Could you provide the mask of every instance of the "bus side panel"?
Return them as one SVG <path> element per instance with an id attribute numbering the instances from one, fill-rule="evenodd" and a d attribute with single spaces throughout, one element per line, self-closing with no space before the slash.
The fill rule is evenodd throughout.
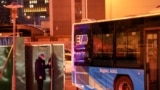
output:
<path id="1" fill-rule="evenodd" d="M 131 81 L 132 81 L 134 86 L 134 90 L 145 90 L 144 83 L 145 85 L 144 80 L 144 70 L 140 69 L 117 69 L 117 75 L 126 75 L 130 77 Z"/>
<path id="2" fill-rule="evenodd" d="M 144 90 L 144 72 L 143 70 L 135 69 L 125 69 L 109 68 L 102 68 L 94 67 L 90 67 L 89 70 L 89 75 L 90 79 L 89 80 L 89 84 L 91 87 L 95 87 L 97 90 L 101 90 L 108 89 L 113 90 L 114 88 L 114 82 L 116 78 L 116 77 L 121 76 L 128 76 L 130 77 L 132 82 L 134 86 L 134 90 Z"/>
<path id="3" fill-rule="evenodd" d="M 89 85 L 89 80 L 88 67 L 84 66 L 75 66 L 75 68 L 74 66 L 75 70 L 72 74 L 72 83 L 76 85 L 75 86 L 81 89 L 84 89 L 84 86 Z"/>

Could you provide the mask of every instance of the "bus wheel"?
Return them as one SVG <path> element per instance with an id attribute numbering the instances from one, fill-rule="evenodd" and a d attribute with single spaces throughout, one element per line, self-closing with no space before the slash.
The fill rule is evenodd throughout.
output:
<path id="1" fill-rule="evenodd" d="M 114 86 L 114 90 L 134 90 L 133 85 L 133 84 L 130 78 L 126 76 L 123 76 L 119 78 L 115 81 Z"/>

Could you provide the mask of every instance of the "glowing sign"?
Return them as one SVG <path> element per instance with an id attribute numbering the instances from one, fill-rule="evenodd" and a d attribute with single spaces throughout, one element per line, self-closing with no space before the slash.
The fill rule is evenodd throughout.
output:
<path id="1" fill-rule="evenodd" d="M 12 41 L 13 43 L 12 37 L 0 37 L 0 45 L 12 45 Z"/>
<path id="2" fill-rule="evenodd" d="M 87 34 L 82 34 L 84 35 L 76 35 L 76 40 L 75 38 L 76 45 L 84 45 L 88 43 L 88 38 Z"/>

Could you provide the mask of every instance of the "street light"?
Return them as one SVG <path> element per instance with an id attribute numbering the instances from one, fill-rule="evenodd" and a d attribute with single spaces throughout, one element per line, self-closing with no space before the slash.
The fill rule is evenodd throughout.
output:
<path id="1" fill-rule="evenodd" d="M 9 5 L 3 6 L 10 9 L 11 10 L 10 14 L 11 12 L 11 16 L 13 25 L 13 63 L 12 78 L 12 90 L 16 90 L 16 18 L 18 18 L 17 11 L 18 13 L 18 8 L 22 8 L 24 6 L 17 4 L 19 3 L 13 2 Z"/>

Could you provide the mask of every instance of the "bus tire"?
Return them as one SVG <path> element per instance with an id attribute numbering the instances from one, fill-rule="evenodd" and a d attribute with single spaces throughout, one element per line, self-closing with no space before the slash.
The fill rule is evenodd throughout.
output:
<path id="1" fill-rule="evenodd" d="M 114 90 L 134 90 L 133 84 L 131 80 L 128 76 L 122 76 L 118 78 L 117 79 L 114 83 Z"/>

